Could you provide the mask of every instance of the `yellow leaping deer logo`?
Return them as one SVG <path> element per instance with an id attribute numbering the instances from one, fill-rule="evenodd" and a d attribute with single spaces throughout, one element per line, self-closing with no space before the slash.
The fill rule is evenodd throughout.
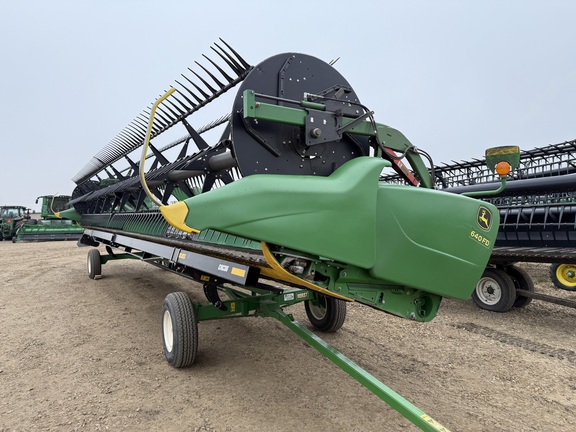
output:
<path id="1" fill-rule="evenodd" d="M 487 208 L 483 206 L 480 206 L 477 217 L 477 222 L 480 227 L 481 228 L 486 231 L 490 229 L 492 221 L 492 215 L 491 211 Z"/>

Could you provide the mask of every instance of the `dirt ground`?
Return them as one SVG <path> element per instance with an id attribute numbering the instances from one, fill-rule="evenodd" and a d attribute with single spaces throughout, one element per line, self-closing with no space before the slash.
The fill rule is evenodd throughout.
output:
<path id="1" fill-rule="evenodd" d="M 198 284 L 136 260 L 118 261 L 104 265 L 102 280 L 89 280 L 86 273 L 86 248 L 78 248 L 75 242 L 0 244 L 0 431 L 98 431 L 102 430 L 253 431 L 383 431 L 416 430 L 410 423 L 273 318 L 253 318 L 200 322 L 199 352 L 193 367 L 175 370 L 165 362 L 162 352 L 160 311 L 164 296 L 173 291 L 188 291 L 194 300 L 205 301 Z M 437 317 L 430 323 L 415 323 L 388 315 L 357 304 L 349 305 L 347 321 L 339 332 L 321 336 L 354 361 L 452 431 L 576 431 L 576 310 L 535 300 L 526 308 L 501 314 L 480 310 L 471 302 L 444 300 Z M 553 289 L 545 265 L 532 264 L 523 266 L 534 278 L 537 291 L 576 299 L 576 294 Z M 300 322 L 307 323 L 301 303 L 289 309 Z"/>

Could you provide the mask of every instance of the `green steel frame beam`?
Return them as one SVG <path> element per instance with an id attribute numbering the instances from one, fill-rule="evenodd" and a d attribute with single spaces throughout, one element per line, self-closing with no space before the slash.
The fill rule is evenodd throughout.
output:
<path id="1" fill-rule="evenodd" d="M 220 309 L 210 304 L 204 304 L 194 303 L 197 321 L 202 321 L 226 318 L 233 318 L 251 316 L 270 317 L 278 320 L 321 354 L 327 358 L 395 410 L 423 431 L 432 432 L 449 432 L 449 430 L 403 397 L 387 386 L 307 328 L 294 319 L 292 315 L 285 312 L 282 308 L 307 300 L 312 300 L 318 294 L 305 290 L 287 290 L 279 294 L 265 293 L 268 291 L 260 290 L 255 288 L 251 295 L 229 287 L 221 288 L 232 299 L 222 302 L 226 310 Z"/>
<path id="2" fill-rule="evenodd" d="M 267 311 L 268 316 L 275 318 L 286 326 L 323 355 L 343 370 L 349 375 L 386 403 L 392 408 L 422 430 L 430 432 L 439 432 L 437 431 L 449 432 L 449 430 L 417 407 L 366 371 L 335 348 L 329 344 L 298 322 L 290 315 L 285 313 L 281 308 L 273 309 Z"/>
<path id="3" fill-rule="evenodd" d="M 433 188 L 433 182 L 429 172 L 415 148 L 403 134 L 397 130 L 382 124 L 370 121 L 361 121 L 357 118 L 342 117 L 342 133 L 374 137 L 377 141 L 378 146 L 376 150 L 380 154 L 383 147 L 400 152 L 405 155 L 411 166 L 417 172 L 423 186 L 427 188 Z M 326 111 L 326 105 L 305 101 L 298 101 L 282 100 L 287 102 L 291 102 L 305 109 L 287 107 L 258 101 L 257 97 L 267 97 L 247 88 L 243 93 L 243 109 L 245 118 L 278 123 L 302 127 L 306 126 L 306 119 L 308 115 L 308 109 L 314 109 L 320 111 Z"/>

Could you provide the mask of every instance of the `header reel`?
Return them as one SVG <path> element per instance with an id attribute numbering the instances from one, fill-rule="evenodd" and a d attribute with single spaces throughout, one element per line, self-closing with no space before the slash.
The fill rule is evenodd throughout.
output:
<path id="1" fill-rule="evenodd" d="M 345 163 L 359 156 L 376 156 L 392 161 L 394 169 L 410 183 L 431 187 L 432 183 L 418 151 L 400 132 L 375 122 L 370 111 L 360 103 L 356 94 L 346 79 L 330 65 L 314 57 L 302 54 L 289 53 L 273 56 L 253 68 L 223 40 L 222 45 L 216 44 L 212 49 L 225 64 L 220 65 L 204 56 L 210 63 L 210 69 L 196 62 L 201 72 L 192 71 L 193 79 L 183 75 L 174 87 L 176 91 L 159 104 L 151 131 L 150 158 L 152 163 L 145 176 L 147 184 L 155 197 L 164 204 L 201 194 L 252 174 L 278 174 L 328 176 Z M 150 108 L 141 113 L 80 171 L 73 179 L 78 185 L 73 194 L 71 203 L 79 214 L 94 214 L 114 212 L 139 212 L 155 208 L 139 184 L 138 174 L 140 167 L 137 157 L 130 155 L 144 144 Z M 233 103 L 232 112 L 197 130 L 186 120 L 189 116 L 237 85 L 241 84 Z M 177 123 L 181 123 L 187 132 L 186 136 L 163 147 L 155 145 L 159 136 Z M 212 145 L 204 139 L 203 133 L 218 127 L 222 129 L 219 141 Z M 414 174 L 403 165 L 396 153 L 400 152 L 411 163 Z M 167 150 L 181 146 L 176 160 L 168 160 Z M 189 145 L 192 140 L 197 150 L 190 153 Z M 246 107 L 247 96 L 253 103 Z"/>

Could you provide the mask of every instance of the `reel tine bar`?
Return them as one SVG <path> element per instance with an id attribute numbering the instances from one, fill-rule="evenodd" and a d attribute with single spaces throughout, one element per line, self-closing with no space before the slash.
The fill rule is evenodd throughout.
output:
<path id="1" fill-rule="evenodd" d="M 244 79 L 252 67 L 235 51 L 224 40 L 220 39 L 226 49 L 217 44 L 212 49 L 226 65 L 222 67 L 205 55 L 203 57 L 207 59 L 214 71 L 198 62 L 194 62 L 201 70 L 201 74 L 189 68 L 197 81 L 182 75 L 193 87 L 196 91 L 195 93 L 176 79 L 176 92 L 159 105 L 152 131 L 151 138 L 156 137 L 235 86 Z M 123 158 L 136 149 L 144 144 L 145 134 L 150 113 L 150 108 L 146 108 L 102 150 L 72 179 L 77 184 L 81 184 L 102 171 L 106 167 Z M 189 94 L 195 102 L 188 96 Z"/>

